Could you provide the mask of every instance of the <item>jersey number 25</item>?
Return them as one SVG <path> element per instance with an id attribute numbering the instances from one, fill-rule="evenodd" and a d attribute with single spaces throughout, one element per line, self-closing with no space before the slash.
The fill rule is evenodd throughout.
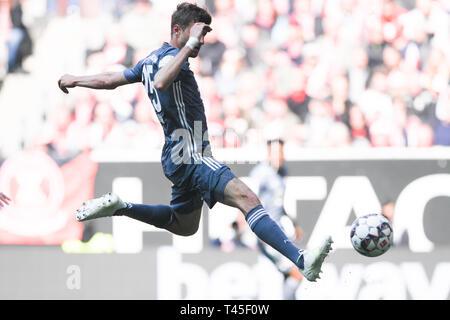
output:
<path id="1" fill-rule="evenodd" d="M 158 118 L 161 124 L 165 124 L 161 114 L 161 109 L 162 111 L 160 100 L 157 91 L 154 87 L 153 82 L 150 77 L 150 74 L 153 73 L 153 66 L 151 65 L 144 65 L 142 75 L 144 84 L 147 90 L 150 99 L 156 112 Z"/>

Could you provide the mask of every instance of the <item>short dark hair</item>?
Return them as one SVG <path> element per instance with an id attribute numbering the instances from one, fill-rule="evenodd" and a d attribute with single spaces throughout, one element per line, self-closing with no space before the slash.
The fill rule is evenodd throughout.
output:
<path id="1" fill-rule="evenodd" d="M 202 22 L 209 25 L 211 22 L 212 18 L 208 11 L 194 4 L 186 2 L 183 2 L 178 5 L 171 18 L 171 34 L 173 34 L 173 28 L 177 23 L 184 31 L 188 27 L 190 23 Z"/>

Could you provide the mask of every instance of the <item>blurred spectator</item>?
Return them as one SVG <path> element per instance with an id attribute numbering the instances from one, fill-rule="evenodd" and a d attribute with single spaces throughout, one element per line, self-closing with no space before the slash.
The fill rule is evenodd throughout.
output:
<path id="1" fill-rule="evenodd" d="M 110 105 L 105 102 L 103 102 L 96 105 L 94 111 L 94 118 L 90 128 L 91 143 L 93 146 L 100 145 L 102 141 L 105 141 L 111 132 L 117 124 L 115 117 L 114 111 Z"/>
<path id="2" fill-rule="evenodd" d="M 382 119 L 390 119 L 392 115 L 392 99 L 388 94 L 387 77 L 386 68 L 378 68 L 372 74 L 369 87 L 362 93 L 358 102 L 369 126 L 377 120 Z"/>
<path id="3" fill-rule="evenodd" d="M 352 53 L 352 63 L 349 68 L 348 72 L 349 82 L 349 90 L 348 94 L 351 101 L 355 103 L 359 99 L 361 95 L 368 86 L 368 81 L 371 75 L 370 73 L 371 71 L 368 67 L 368 53 L 362 48 L 360 47 L 355 49 Z"/>
<path id="4" fill-rule="evenodd" d="M 297 25 L 300 27 L 303 41 L 308 42 L 315 40 L 317 36 L 321 34 L 321 18 L 315 16 L 312 10 L 312 5 L 311 0 L 293 0 L 293 10 L 290 16 L 290 23 L 293 25 Z"/>
<path id="5" fill-rule="evenodd" d="M 105 42 L 103 46 L 100 51 L 92 51 L 88 50 L 86 54 L 88 59 L 89 59 L 91 55 L 97 55 L 95 62 L 101 60 L 101 64 L 106 67 L 115 65 L 120 64 L 128 68 L 134 66 L 133 62 L 134 52 L 134 48 L 129 45 L 125 39 L 123 32 L 119 24 L 112 24 L 109 28 L 106 37 Z"/>
<path id="6" fill-rule="evenodd" d="M 378 19 L 372 16 L 371 16 L 365 21 L 364 30 L 364 36 L 366 45 L 365 49 L 368 55 L 369 60 L 368 63 L 368 67 L 372 69 L 383 64 L 383 51 L 385 44 L 383 36 L 382 22 Z"/>
<path id="7" fill-rule="evenodd" d="M 430 125 L 426 124 L 422 124 L 420 128 L 419 127 L 419 132 L 418 136 L 419 136 L 417 147 L 422 148 L 428 148 L 433 146 L 434 140 L 434 134 L 433 129 Z M 448 140 L 448 135 L 447 138 Z"/>
<path id="8" fill-rule="evenodd" d="M 403 98 L 408 108 L 409 113 L 416 115 L 425 123 L 432 125 L 434 124 L 436 117 L 436 99 L 431 92 L 424 88 L 421 84 L 421 78 L 420 73 L 417 72 L 409 75 L 407 81 L 407 90 L 405 95 Z"/>
<path id="9" fill-rule="evenodd" d="M 95 104 L 95 101 L 91 95 L 86 91 L 84 94 L 79 96 L 75 103 L 74 110 L 74 118 L 68 127 L 67 132 L 67 143 L 71 151 L 76 151 L 80 150 L 83 151 L 91 149 L 92 146 L 91 141 L 91 125 L 93 120 Z"/>
<path id="10" fill-rule="evenodd" d="M 424 33 L 427 44 L 431 41 L 439 43 L 448 42 L 449 33 L 449 29 L 448 25 L 449 21 L 448 13 L 446 13 L 442 7 L 442 2 L 430 0 L 415 0 L 415 8 L 399 17 L 400 22 L 403 26 L 403 34 L 409 39 L 413 40 L 417 39 L 416 36 L 420 36 Z"/>
<path id="11" fill-rule="evenodd" d="M 211 76 L 217 73 L 222 60 L 223 55 L 226 49 L 225 44 L 218 40 L 217 35 L 214 24 L 212 24 L 212 30 L 205 38 L 205 43 L 202 47 L 202 49 L 199 54 L 201 61 L 201 66 L 200 73 L 205 76 Z"/>
<path id="12" fill-rule="evenodd" d="M 363 114 L 359 105 L 353 105 L 349 111 L 349 119 L 350 135 L 352 140 L 360 146 L 363 145 L 370 145 L 370 139 L 369 130 L 365 120 L 364 114 Z"/>
<path id="13" fill-rule="evenodd" d="M 329 129 L 327 135 L 327 144 L 326 146 L 334 148 L 345 147 L 347 147 L 351 145 L 351 138 L 349 129 L 344 123 L 340 122 L 334 122 Z"/>
<path id="14" fill-rule="evenodd" d="M 251 67 L 257 67 L 261 62 L 261 58 L 259 55 L 260 49 L 261 51 L 260 31 L 259 27 L 253 23 L 246 23 L 242 28 L 242 44 L 244 48 L 245 52 L 245 60 L 246 66 Z"/>
<path id="15" fill-rule="evenodd" d="M 349 111 L 351 104 L 348 96 L 349 88 L 348 80 L 345 75 L 335 76 L 331 85 L 331 95 L 332 99 L 331 103 L 332 107 L 332 110 L 335 120 L 343 123 L 348 126 L 349 124 Z"/>
<path id="16" fill-rule="evenodd" d="M 308 107 L 308 114 L 305 120 L 305 124 L 308 129 L 308 135 L 307 140 L 305 143 L 306 146 L 315 147 L 323 147 L 327 145 L 328 132 L 333 124 L 334 122 L 330 101 L 326 100 L 313 99 L 309 102 Z"/>
<path id="17" fill-rule="evenodd" d="M 32 40 L 29 33 L 28 28 L 24 25 L 22 17 L 23 16 L 22 7 L 21 1 L 17 0 L 12 0 L 10 3 L 10 16 L 12 27 L 9 33 L 8 38 L 7 44 L 8 48 L 8 72 L 24 72 L 23 66 L 23 62 L 25 58 L 32 54 Z"/>
<path id="18" fill-rule="evenodd" d="M 306 118 L 308 111 L 307 107 L 310 99 L 306 92 L 307 77 L 306 76 L 301 68 L 294 68 L 291 72 L 291 78 L 296 80 L 294 81 L 290 81 L 288 89 L 289 89 L 287 101 L 289 109 L 300 118 L 301 121 L 304 122 Z"/>
<path id="19" fill-rule="evenodd" d="M 290 28 L 291 26 L 289 22 L 290 4 L 290 0 L 273 0 L 273 6 L 275 13 L 276 19 L 274 25 L 271 30 L 270 41 L 276 45 L 285 47 L 289 42 Z M 297 37 L 298 41 L 301 41 L 300 37 Z"/>
<path id="20" fill-rule="evenodd" d="M 391 224 L 393 228 L 394 231 L 395 229 L 395 205 L 393 201 L 391 200 L 387 200 L 383 203 L 382 208 L 382 215 L 386 217 L 389 221 Z M 394 241 L 393 245 L 397 247 L 404 246 L 408 246 L 409 242 L 409 235 L 407 230 L 403 230 L 401 237 L 394 237 Z"/>
<path id="21" fill-rule="evenodd" d="M 446 91 L 440 98 L 438 102 L 437 110 L 439 111 L 437 122 L 434 128 L 434 144 L 439 145 L 450 146 L 450 87 L 448 87 Z"/>
<path id="22" fill-rule="evenodd" d="M 275 10 L 275 6 L 271 0 L 257 0 L 258 5 L 257 6 L 257 11 L 255 19 L 255 23 L 260 29 L 264 33 L 264 38 L 269 39 L 270 32 L 275 23 L 277 15 Z"/>
<path id="23" fill-rule="evenodd" d="M 73 120 L 73 116 L 69 107 L 65 104 L 61 104 L 54 109 L 49 115 L 47 121 L 48 127 L 43 131 L 48 133 L 48 141 L 41 141 L 47 143 L 47 153 L 60 165 L 62 165 L 70 160 L 77 155 L 80 150 L 71 147 L 67 139 L 67 135 L 68 129 Z M 44 137 L 40 137 L 40 139 L 45 138 L 45 134 L 44 132 Z"/>
<path id="24" fill-rule="evenodd" d="M 160 23 L 160 19 L 151 0 L 138 0 L 131 3 L 131 7 L 128 11 L 124 12 L 119 21 L 120 27 L 123 31 L 123 35 L 129 45 L 136 50 L 145 50 L 149 52 L 154 48 L 159 46 L 160 39 L 165 32 L 167 28 L 164 24 Z M 143 36 L 143 32 L 147 31 L 151 30 L 151 35 Z"/>
<path id="25" fill-rule="evenodd" d="M 233 0 L 214 0 L 214 16 L 213 21 L 217 35 L 217 39 L 221 42 L 225 44 L 227 48 L 237 48 L 239 41 L 240 32 L 239 25 L 240 21 L 237 12 L 235 3 L 239 1 Z"/>
<path id="26" fill-rule="evenodd" d="M 404 99 L 400 96 L 397 96 L 393 98 L 392 106 L 393 108 L 393 121 L 396 126 L 398 130 L 403 131 L 403 135 L 404 133 L 404 129 L 406 125 L 408 116 L 408 112 L 406 104 Z"/>
<path id="27" fill-rule="evenodd" d="M 303 231 L 292 218 L 288 216 L 284 209 L 285 177 L 287 173 L 284 161 L 284 141 L 277 132 L 270 132 L 266 135 L 270 138 L 267 142 L 267 160 L 259 163 L 250 171 L 250 176 L 256 184 L 257 193 L 264 207 L 273 220 L 277 222 L 291 241 L 300 241 L 303 235 Z M 280 253 L 258 240 L 258 248 L 261 254 L 268 258 L 275 266 L 284 277 L 283 290 L 284 295 L 283 298 L 287 300 L 295 300 L 295 292 L 303 277 L 297 267 L 292 267 L 292 263 L 280 255 Z"/>
<path id="28" fill-rule="evenodd" d="M 427 84 L 426 87 L 429 91 L 436 95 L 441 93 L 445 91 L 449 81 L 450 69 L 450 64 L 448 60 L 448 54 L 447 58 L 441 48 L 436 47 L 432 47 L 429 54 L 428 58 L 423 68 L 423 81 Z"/>
<path id="29" fill-rule="evenodd" d="M 215 79 L 219 95 L 223 98 L 228 95 L 236 93 L 238 89 L 237 85 L 239 76 L 244 66 L 244 57 L 243 52 L 239 49 L 230 49 L 225 51 L 224 55 L 219 68 L 215 75 Z"/>
<path id="30" fill-rule="evenodd" d="M 381 11 L 381 18 L 383 30 L 383 34 L 384 40 L 388 43 L 394 44 L 397 39 L 401 36 L 401 25 L 399 21 L 399 17 L 403 14 L 407 12 L 407 10 L 393 0 L 382 0 Z"/>

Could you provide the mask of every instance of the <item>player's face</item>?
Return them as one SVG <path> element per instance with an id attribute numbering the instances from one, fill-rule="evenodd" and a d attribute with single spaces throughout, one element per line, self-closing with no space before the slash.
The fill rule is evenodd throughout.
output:
<path id="1" fill-rule="evenodd" d="M 183 47 L 184 46 L 188 40 L 190 35 L 190 30 L 195 23 L 196 22 L 191 22 L 182 33 L 182 37 L 181 41 Z M 202 45 L 204 44 L 204 36 L 202 36 L 199 43 L 190 54 L 190 57 L 194 58 L 198 56 L 200 50 Z"/>

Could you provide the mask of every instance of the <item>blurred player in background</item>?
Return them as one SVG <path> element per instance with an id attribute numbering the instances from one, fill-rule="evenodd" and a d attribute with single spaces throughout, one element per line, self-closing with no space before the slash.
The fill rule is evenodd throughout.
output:
<path id="1" fill-rule="evenodd" d="M 0 211 L 5 205 L 9 205 L 9 201 L 11 201 L 11 199 L 3 193 L 1 191 L 0 194 Z"/>
<path id="2" fill-rule="evenodd" d="M 284 165 L 284 141 L 279 137 L 267 140 L 267 145 L 268 157 L 266 161 L 262 161 L 251 170 L 250 176 L 257 185 L 257 193 L 266 211 L 271 217 L 281 228 L 289 238 L 292 241 L 300 240 L 302 236 L 302 231 L 286 213 L 284 209 L 284 203 L 285 185 L 284 178 L 286 175 L 286 168 Z M 258 247 L 263 255 L 269 259 L 284 276 L 283 291 L 283 298 L 286 300 L 295 300 L 295 292 L 303 277 L 297 268 L 293 267 L 288 259 L 260 240 L 258 240 Z"/>
<path id="3" fill-rule="evenodd" d="M 212 157 L 207 131 L 206 117 L 203 104 L 193 72 L 189 68 L 188 57 L 197 58 L 205 36 L 210 31 L 211 15 L 204 9 L 189 3 L 180 3 L 171 17 L 171 40 L 138 62 L 136 66 L 123 72 L 111 72 L 90 76 L 81 76 L 63 75 L 57 83 L 63 92 L 68 93 L 68 89 L 76 86 L 97 89 L 113 89 L 119 86 L 142 81 L 165 133 L 165 143 L 162 153 L 162 166 L 166 177 L 173 183 L 171 205 L 146 205 L 123 202 L 117 195 L 110 193 L 96 199 L 88 201 L 78 210 L 77 219 L 81 221 L 116 215 L 129 217 L 167 230 L 177 235 L 188 236 L 195 234 L 198 229 L 204 201 L 211 209 L 217 201 L 241 210 L 253 232 L 263 241 L 285 256 L 298 267 L 308 280 L 315 281 L 319 276 L 322 264 L 331 249 L 332 237 L 326 236 L 319 247 L 312 250 L 300 250 L 291 242 L 278 225 L 267 213 L 256 195 L 222 163 Z"/>

